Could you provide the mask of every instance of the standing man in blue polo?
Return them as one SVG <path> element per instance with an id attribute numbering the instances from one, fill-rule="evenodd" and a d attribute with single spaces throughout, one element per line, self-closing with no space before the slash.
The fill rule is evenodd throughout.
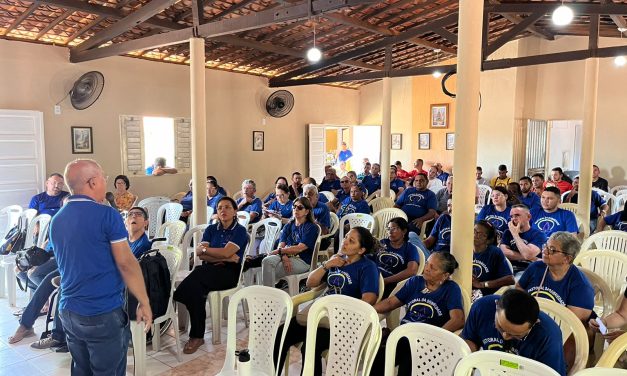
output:
<path id="1" fill-rule="evenodd" d="M 60 314 L 67 338 L 68 347 L 72 357 L 72 375 L 126 375 L 127 352 L 130 336 L 128 316 L 123 309 L 125 284 L 138 301 L 137 320 L 145 322 L 147 329 L 152 323 L 152 314 L 142 274 L 138 263 L 131 251 L 127 239 L 128 235 L 121 217 L 117 210 L 99 203 L 105 200 L 106 180 L 102 169 L 94 160 L 79 160 L 68 163 L 65 170 L 65 179 L 72 194 L 65 205 L 52 220 L 50 234 L 61 277 L 61 297 L 59 303 Z"/>

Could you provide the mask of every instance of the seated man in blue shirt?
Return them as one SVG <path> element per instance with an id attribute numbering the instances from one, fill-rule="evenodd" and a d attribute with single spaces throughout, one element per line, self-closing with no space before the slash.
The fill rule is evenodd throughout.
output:
<path id="1" fill-rule="evenodd" d="M 508 228 L 503 234 L 499 247 L 507 258 L 512 264 L 515 273 L 521 272 L 525 270 L 529 264 L 540 259 L 542 246 L 546 243 L 547 239 L 545 235 L 540 231 L 531 227 L 530 224 L 531 216 L 529 210 L 525 205 L 519 204 L 512 206 L 510 213 L 511 218 L 508 224 Z"/>
<path id="2" fill-rule="evenodd" d="M 526 292 L 513 289 L 505 292 L 502 296 L 490 295 L 481 298 L 472 305 L 461 336 L 473 352 L 480 349 L 502 351 L 516 354 L 542 363 L 552 368 L 562 376 L 566 375 L 561 331 L 557 324 L 546 314 L 540 311 L 538 301 Z"/>
<path id="3" fill-rule="evenodd" d="M 532 191 L 533 185 L 532 180 L 529 176 L 524 176 L 519 179 L 519 185 L 521 189 L 522 194 L 519 198 L 522 204 L 526 205 L 530 210 L 534 210 L 541 207 L 541 203 L 539 195 Z"/>
<path id="4" fill-rule="evenodd" d="M 138 207 L 134 207 L 129 210 L 125 223 L 125 226 L 128 232 L 128 239 L 129 245 L 134 256 L 138 259 L 147 251 L 151 249 L 151 243 L 146 234 L 146 230 L 148 226 L 148 214 L 144 208 Z"/>
<path id="5" fill-rule="evenodd" d="M 407 188 L 397 199 L 394 206 L 401 209 L 407 214 L 410 231 L 420 235 L 422 223 L 436 217 L 437 202 L 435 194 L 427 188 L 428 180 L 427 176 L 422 173 L 418 173 L 414 180 L 413 187 Z"/>
<path id="6" fill-rule="evenodd" d="M 262 209 L 263 205 L 260 199 L 255 196 L 256 190 L 256 184 L 252 179 L 247 179 L 242 182 L 242 196 L 237 201 L 238 208 L 237 206 L 236 211 L 247 211 L 250 215 L 250 223 L 252 224 L 257 222 L 261 219 Z"/>
<path id="7" fill-rule="evenodd" d="M 531 212 L 532 222 L 532 227 L 543 232 L 547 238 L 553 233 L 559 231 L 564 231 L 578 234 L 578 228 L 575 215 L 571 212 L 558 207 L 561 202 L 561 193 L 559 188 L 550 186 L 545 188 L 541 195 L 541 207 Z"/>
<path id="8" fill-rule="evenodd" d="M 325 176 L 322 181 L 318 187 L 319 192 L 326 191 L 331 192 L 335 195 L 340 188 L 340 180 L 336 174 L 336 170 L 330 166 L 325 168 Z"/>
<path id="9" fill-rule="evenodd" d="M 366 187 L 367 191 L 367 195 L 370 195 L 376 191 L 381 189 L 380 164 L 376 163 L 372 163 L 371 174 L 366 176 L 362 180 L 362 184 Z"/>
<path id="10" fill-rule="evenodd" d="M 43 214 L 47 214 L 52 217 L 56 214 L 63 204 L 63 199 L 70 194 L 69 192 L 63 191 L 64 183 L 64 179 L 62 175 L 58 173 L 54 173 L 50 175 L 45 184 L 46 190 L 43 192 L 33 196 L 29 204 L 29 208 L 37 210 L 37 215 Z"/>
<path id="11" fill-rule="evenodd" d="M 598 221 L 599 216 L 605 216 L 609 211 L 609 206 L 605 201 L 596 191 L 592 190 L 591 193 L 590 220 L 590 228 L 592 233 L 596 229 Z M 568 203 L 578 203 L 579 176 L 576 176 L 573 181 L 573 189 L 567 193 L 564 198 L 563 202 Z"/>

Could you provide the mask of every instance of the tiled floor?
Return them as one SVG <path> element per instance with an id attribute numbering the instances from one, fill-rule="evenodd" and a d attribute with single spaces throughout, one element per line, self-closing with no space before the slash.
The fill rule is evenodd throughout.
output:
<path id="1" fill-rule="evenodd" d="M 63 354 L 55 353 L 50 350 L 36 350 L 31 348 L 30 344 L 39 338 L 40 333 L 45 330 L 45 316 L 40 317 L 36 322 L 34 328 L 37 336 L 27 338 L 16 344 L 8 345 L 8 337 L 12 335 L 19 324 L 17 318 L 12 314 L 17 308 L 9 308 L 7 299 L 0 299 L 0 376 L 19 376 L 70 375 L 71 358 L 69 353 Z M 177 362 L 176 355 L 175 341 L 171 331 L 162 340 L 162 349 L 158 353 L 148 346 L 147 353 L 147 375 L 166 375 L 170 376 L 189 375 L 216 375 L 223 366 L 227 337 L 226 321 L 223 321 L 222 336 L 222 345 L 211 345 L 211 325 L 208 320 L 205 336 L 205 345 L 194 354 L 188 355 L 182 354 L 182 362 Z M 238 320 L 238 347 L 244 347 L 247 339 L 248 331 L 243 322 L 241 311 Z M 291 357 L 290 375 L 300 375 L 300 353 L 294 352 Z M 133 349 L 129 349 L 127 375 L 133 375 L 134 369 Z M 27 305 L 28 299 L 27 294 L 19 292 L 18 296 L 17 305 L 21 307 Z M 187 334 L 181 333 L 181 348 L 187 340 Z"/>

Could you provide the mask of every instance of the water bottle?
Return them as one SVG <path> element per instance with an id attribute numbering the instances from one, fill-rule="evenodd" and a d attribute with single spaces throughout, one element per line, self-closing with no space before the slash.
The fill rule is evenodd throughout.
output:
<path id="1" fill-rule="evenodd" d="M 237 365 L 238 376 L 251 376 L 251 367 L 250 354 L 248 349 L 244 349 L 235 352 L 238 358 Z"/>

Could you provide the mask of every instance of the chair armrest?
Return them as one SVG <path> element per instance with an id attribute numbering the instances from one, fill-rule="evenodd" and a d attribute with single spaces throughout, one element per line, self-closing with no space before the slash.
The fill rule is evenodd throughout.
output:
<path id="1" fill-rule="evenodd" d="M 322 284 L 322 285 L 303 293 L 293 296 L 292 299 L 294 309 L 293 310 L 293 317 L 298 313 L 298 307 L 303 304 L 307 302 L 312 301 L 318 297 L 322 295 L 326 288 L 326 284 Z"/>

